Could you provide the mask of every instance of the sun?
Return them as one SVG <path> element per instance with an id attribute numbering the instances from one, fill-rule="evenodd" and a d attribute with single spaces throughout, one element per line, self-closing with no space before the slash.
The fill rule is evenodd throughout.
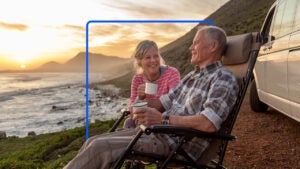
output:
<path id="1" fill-rule="evenodd" d="M 21 69 L 25 69 L 26 67 L 26 65 L 25 64 L 21 64 L 20 67 Z"/>

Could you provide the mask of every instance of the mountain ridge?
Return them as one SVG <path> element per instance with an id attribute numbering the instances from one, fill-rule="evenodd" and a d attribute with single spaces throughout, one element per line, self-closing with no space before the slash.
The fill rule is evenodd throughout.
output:
<path id="1" fill-rule="evenodd" d="M 116 69 L 124 71 L 127 68 L 131 68 L 131 59 L 116 57 L 118 56 L 107 56 L 103 54 L 97 53 L 89 53 L 88 57 L 89 61 L 89 72 L 107 73 L 112 69 Z M 28 71 L 35 72 L 80 72 L 84 73 L 86 70 L 85 65 L 86 67 L 86 53 L 84 52 L 80 52 L 66 62 L 62 64 L 58 63 L 59 62 L 51 61 L 46 63 L 35 69 Z"/>

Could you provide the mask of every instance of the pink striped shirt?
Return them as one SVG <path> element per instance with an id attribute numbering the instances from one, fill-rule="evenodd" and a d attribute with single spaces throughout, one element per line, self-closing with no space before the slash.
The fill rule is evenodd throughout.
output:
<path id="1" fill-rule="evenodd" d="M 175 68 L 173 67 L 167 66 L 167 68 L 163 74 L 155 81 L 153 82 L 158 84 L 158 88 L 157 93 L 156 95 L 150 95 L 146 94 L 146 99 L 153 99 L 158 98 L 162 95 L 168 93 L 170 89 L 174 88 L 180 81 L 180 75 L 179 71 Z M 144 74 L 142 73 L 143 74 L 138 74 L 133 77 L 131 85 L 131 89 L 130 104 L 129 106 L 131 106 L 136 99 L 138 95 L 137 90 L 139 85 L 146 83 L 148 81 Z"/>

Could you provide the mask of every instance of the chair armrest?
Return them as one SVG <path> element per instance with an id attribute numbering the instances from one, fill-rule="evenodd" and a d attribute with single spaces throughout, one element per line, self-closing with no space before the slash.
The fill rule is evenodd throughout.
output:
<path id="1" fill-rule="evenodd" d="M 150 126 L 140 125 L 140 129 L 146 134 L 148 135 L 152 133 L 157 133 L 170 134 L 178 136 L 185 136 L 189 138 L 197 137 L 202 138 L 209 138 L 227 140 L 235 140 L 236 138 L 235 136 L 222 134 L 217 132 L 209 133 L 210 132 L 205 132 L 190 128 L 172 125 L 156 125 Z"/>
<path id="2" fill-rule="evenodd" d="M 130 114 L 130 111 L 126 110 L 121 110 L 121 114 L 122 113 L 119 119 L 117 120 L 109 131 L 110 132 L 114 132 L 117 127 L 118 127 L 120 123 L 124 118 Z"/>

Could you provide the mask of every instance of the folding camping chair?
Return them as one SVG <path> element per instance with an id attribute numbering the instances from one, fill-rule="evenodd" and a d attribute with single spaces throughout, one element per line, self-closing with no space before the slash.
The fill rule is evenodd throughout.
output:
<path id="1" fill-rule="evenodd" d="M 251 79 L 253 70 L 260 47 L 260 37 L 258 33 L 249 33 L 245 34 L 227 37 L 227 49 L 222 59 L 223 65 L 232 71 L 238 79 L 240 88 L 236 102 L 227 119 L 222 125 L 220 130 L 214 133 L 208 133 L 188 128 L 171 125 L 156 125 L 148 127 L 140 124 L 140 129 L 136 136 L 132 140 L 126 149 L 115 164 L 113 168 L 120 169 L 126 159 L 138 159 L 142 157 L 151 163 L 155 163 L 158 168 L 169 168 L 173 166 L 180 166 L 186 168 L 224 168 L 223 163 L 228 141 L 235 140 L 235 136 L 231 135 L 232 130 L 240 108 L 244 98 L 249 82 Z M 155 133 L 174 134 L 180 138 L 175 147 L 170 152 L 169 156 L 161 156 L 135 151 L 132 148 L 142 134 L 148 134 Z M 203 153 L 201 158 L 195 161 L 191 158 L 181 149 L 181 145 L 195 137 L 206 138 L 212 139 L 212 141 L 208 148 Z M 180 154 L 184 159 L 175 158 L 177 154 Z M 123 116 L 124 117 L 129 111 L 124 111 Z M 116 125 L 110 130 L 114 131 Z M 118 124 L 121 120 L 119 118 Z"/>

